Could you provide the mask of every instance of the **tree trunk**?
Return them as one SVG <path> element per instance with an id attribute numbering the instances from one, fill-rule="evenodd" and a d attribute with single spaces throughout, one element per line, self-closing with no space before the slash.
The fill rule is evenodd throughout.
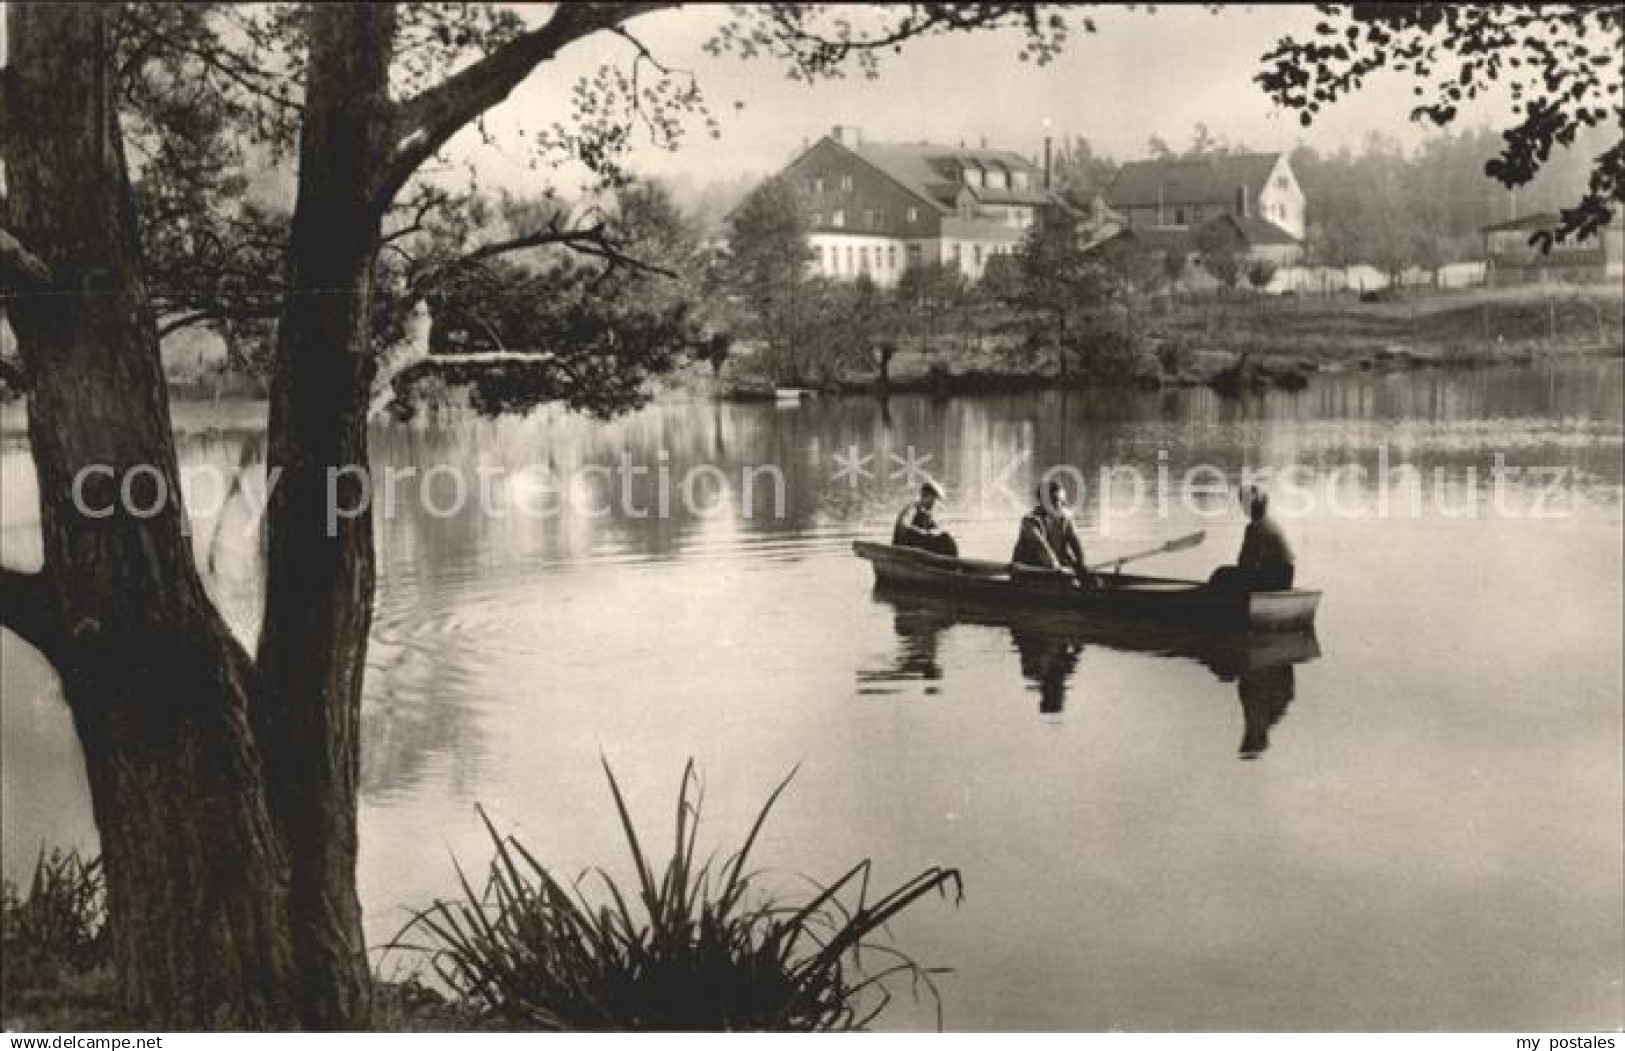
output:
<path id="1" fill-rule="evenodd" d="M 127 1008 L 166 1028 L 227 1024 L 276 1027 L 292 1020 L 292 959 L 285 860 L 265 802 L 261 764 L 249 727 L 251 665 L 206 596 L 187 539 L 155 322 L 143 285 L 133 206 L 113 105 L 107 8 L 19 4 L 6 11 L 11 46 L 0 141 L 9 180 L 3 223 L 44 259 L 52 287 L 13 299 L 11 317 L 30 382 L 29 429 L 41 497 L 44 568 L 39 575 L 4 573 L 8 592 L 0 612 L 55 665 L 81 741 L 107 879 L 110 935 Z"/>
<path id="2" fill-rule="evenodd" d="M 281 472 L 267 507 L 267 586 L 258 664 L 263 680 L 262 702 L 254 708 L 256 736 L 264 752 L 271 811 L 286 841 L 292 868 L 292 923 L 306 1024 L 325 1029 L 358 1027 L 367 1021 L 370 986 L 355 879 L 361 687 L 374 590 L 372 519 L 367 502 L 367 420 L 374 361 L 371 334 L 372 269 L 385 201 L 384 170 L 390 155 L 388 77 L 394 17 L 391 4 L 313 6 L 298 193 L 288 252 L 288 296 L 279 327 L 277 369 L 272 383 L 267 466 Z"/>

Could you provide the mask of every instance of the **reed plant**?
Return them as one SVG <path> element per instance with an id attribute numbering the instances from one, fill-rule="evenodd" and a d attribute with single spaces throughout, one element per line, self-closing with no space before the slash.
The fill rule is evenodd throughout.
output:
<path id="1" fill-rule="evenodd" d="M 0 1002 L 13 1006 L 19 998 L 72 986 L 109 961 L 105 927 L 105 887 L 99 860 L 85 860 L 76 852 L 53 849 L 48 855 L 42 847 L 26 891 L 9 880 L 0 881 L 0 956 L 5 962 L 0 971 Z"/>
<path id="2" fill-rule="evenodd" d="M 603 869 L 593 869 L 566 883 L 513 837 L 500 834 L 482 809 L 479 813 L 495 849 L 482 890 L 458 868 L 462 896 L 437 902 L 414 917 L 395 944 L 427 954 L 440 979 L 455 995 L 505 1025 L 572 1030 L 728 1031 L 732 1030 L 841 1031 L 865 1028 L 892 1002 L 891 982 L 907 980 L 917 997 L 924 990 L 941 1013 L 934 974 L 890 944 L 886 922 L 930 894 L 962 896 L 959 872 L 932 866 L 885 894 L 870 894 L 871 859 L 860 860 L 827 885 L 814 884 L 804 901 L 789 902 L 758 887 L 762 874 L 748 866 L 763 828 L 794 772 L 770 794 L 738 850 L 721 863 L 699 857 L 701 794 L 692 760 L 685 768 L 676 804 L 671 853 L 658 873 L 608 763 L 603 765 L 636 876 L 624 886 Z"/>

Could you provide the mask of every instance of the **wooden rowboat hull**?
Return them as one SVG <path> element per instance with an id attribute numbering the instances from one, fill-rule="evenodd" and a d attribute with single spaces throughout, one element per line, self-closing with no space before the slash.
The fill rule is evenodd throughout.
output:
<path id="1" fill-rule="evenodd" d="M 1243 593 L 1218 592 L 1197 581 L 1123 574 L 1100 575 L 1100 587 L 1090 591 L 1078 590 L 1069 573 L 975 560 L 950 558 L 915 549 L 861 541 L 853 543 L 855 554 L 873 564 L 877 586 L 958 595 L 979 600 L 1025 606 L 1075 610 L 1094 615 L 1121 616 L 1224 630 L 1251 631 L 1299 631 L 1313 627 L 1321 592 L 1301 589 Z"/>

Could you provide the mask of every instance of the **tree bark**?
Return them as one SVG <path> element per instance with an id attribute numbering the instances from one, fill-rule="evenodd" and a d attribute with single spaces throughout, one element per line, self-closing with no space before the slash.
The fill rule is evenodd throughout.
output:
<path id="1" fill-rule="evenodd" d="M 154 318 L 143 286 L 134 211 L 113 104 L 109 11 L 101 6 L 17 4 L 6 10 L 11 50 L 3 148 L 8 180 L 6 224 L 43 259 L 52 287 L 25 290 L 12 301 L 11 319 L 30 380 L 29 438 L 39 481 L 45 570 L 36 577 L 7 571 L 0 613 L 43 651 L 56 668 L 81 741 L 108 885 L 108 924 L 124 998 L 130 1011 L 168 1029 L 214 1025 L 280 1026 L 291 1022 L 293 964 L 284 855 L 265 802 L 261 763 L 247 721 L 253 674 L 247 657 L 205 595 L 187 537 Z"/>
<path id="2" fill-rule="evenodd" d="M 358 1028 L 367 1021 L 370 984 L 355 880 L 361 691 L 375 580 L 371 513 L 367 505 L 367 421 L 374 361 L 371 339 L 371 274 L 381 230 L 380 184 L 390 155 L 388 78 L 395 13 L 386 3 L 313 6 L 297 201 L 288 250 L 287 294 L 278 334 L 278 367 L 272 381 L 267 466 L 281 473 L 266 510 L 267 548 L 265 611 L 258 655 L 264 690 L 253 721 L 264 755 L 271 811 L 286 841 L 292 866 L 291 913 L 306 1025 L 322 1029 Z"/>

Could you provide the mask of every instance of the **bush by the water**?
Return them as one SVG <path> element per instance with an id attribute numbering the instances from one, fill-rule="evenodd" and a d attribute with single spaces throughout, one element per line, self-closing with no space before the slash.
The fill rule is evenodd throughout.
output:
<path id="1" fill-rule="evenodd" d="M 905 977 L 935 998 L 932 973 L 881 939 L 885 923 L 929 893 L 960 893 L 959 872 L 933 866 L 881 897 L 870 897 L 871 861 L 863 860 L 804 901 L 791 903 L 757 892 L 758 872 L 749 868 L 751 851 L 788 779 L 770 795 L 738 851 L 717 867 L 714 858 L 697 860 L 701 800 L 692 762 L 685 768 L 675 810 L 675 831 L 670 857 L 657 873 L 608 764 L 604 767 L 636 873 L 636 885 L 623 887 L 601 868 L 566 883 L 512 837 L 499 834 L 481 811 L 496 850 L 482 892 L 461 873 L 463 898 L 438 902 L 413 920 L 398 944 L 428 952 L 441 979 L 461 998 L 509 1025 L 584 1030 L 726 1031 L 731 1030 L 840 1031 L 865 1027 L 890 1001 L 886 980 Z"/>
<path id="2" fill-rule="evenodd" d="M 9 1028 L 17 1028 L 19 1020 L 32 1020 L 22 1028 L 85 1028 L 110 1007 L 110 959 L 105 928 L 105 888 L 99 860 L 84 860 L 78 853 L 53 850 L 48 854 L 42 849 L 26 889 L 7 879 L 0 883 L 0 997 Z"/>
<path id="3" fill-rule="evenodd" d="M 600 869 L 590 872 L 603 896 L 595 907 L 579 879 L 565 886 L 513 838 L 500 836 L 486 819 L 495 850 L 484 893 L 459 873 L 463 898 L 439 902 L 416 917 L 393 947 L 427 951 L 441 982 L 438 990 L 415 979 L 377 981 L 373 1025 L 383 1031 L 513 1028 L 604 1030 L 847 1030 L 863 1028 L 890 1003 L 887 981 L 905 978 L 935 999 L 934 975 L 886 942 L 884 924 L 924 896 L 961 891 L 958 871 L 932 867 L 885 895 L 871 896 L 869 859 L 794 904 L 758 892 L 759 872 L 748 867 L 753 848 L 788 778 L 768 798 L 738 851 L 719 866 L 698 858 L 700 795 L 692 762 L 679 790 L 672 855 L 658 874 L 636 832 L 614 775 L 605 770 L 636 870 L 636 886 L 622 887 Z M 105 884 L 100 863 L 72 852 L 42 851 L 28 885 L 0 884 L 0 1021 L 12 1031 L 116 1030 L 140 1027 L 121 1007 L 107 936 Z"/>

